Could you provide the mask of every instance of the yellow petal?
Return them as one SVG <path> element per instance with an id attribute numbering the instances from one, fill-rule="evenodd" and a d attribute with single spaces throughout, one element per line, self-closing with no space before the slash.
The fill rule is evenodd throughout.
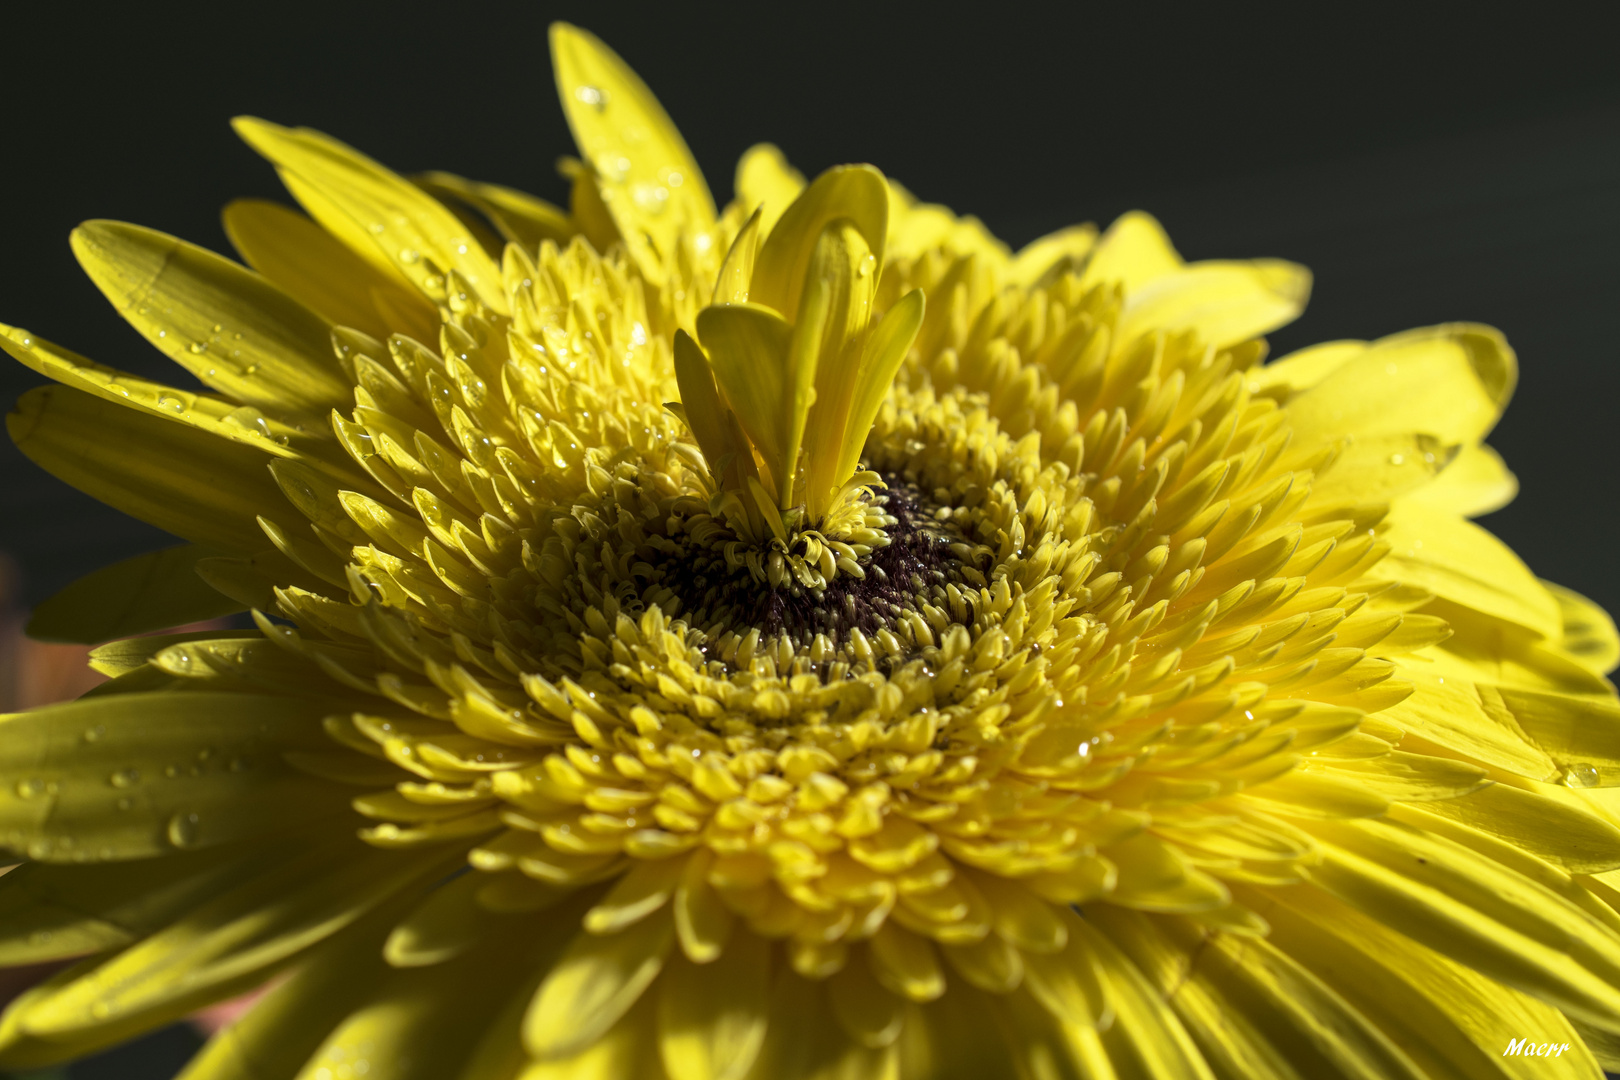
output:
<path id="1" fill-rule="evenodd" d="M 401 968 L 437 965 L 463 954 L 480 941 L 496 917 L 477 903 L 477 893 L 490 882 L 480 873 L 466 873 L 438 887 L 420 904 L 397 923 L 384 944 L 383 955 L 390 965 Z"/>
<path id="2" fill-rule="evenodd" d="M 167 858 L 95 865 L 28 863 L 8 871 L 0 891 L 0 964 L 9 967 L 101 952 L 156 931 L 235 882 L 253 874 L 267 845 L 253 842 L 173 855 Z"/>
<path id="3" fill-rule="evenodd" d="M 27 626 L 28 635 L 42 640 L 67 641 L 91 644 L 219 617 L 243 610 L 241 605 L 211 588 L 195 573 L 197 560 L 224 554 L 221 549 L 185 545 L 131 557 L 80 578 L 36 607 Z"/>
<path id="4" fill-rule="evenodd" d="M 823 230 L 838 218 L 848 218 L 866 242 L 877 266 L 882 267 L 888 218 L 888 188 L 882 174 L 868 164 L 835 167 L 819 175 L 784 212 L 767 237 L 757 258 L 750 301 L 775 310 L 786 318 L 797 320 L 811 265 Z"/>
<path id="5" fill-rule="evenodd" d="M 318 1050 L 334 1027 L 374 993 L 387 974 L 380 949 L 391 921 L 378 916 L 390 914 L 387 908 L 362 920 L 357 926 L 312 950 L 287 979 L 274 987 L 243 1016 L 208 1040 L 177 1080 L 258 1080 L 267 1076 L 290 1077 Z"/>
<path id="6" fill-rule="evenodd" d="M 1526 740 L 1522 732 L 1505 725 L 1484 710 L 1480 689 L 1466 678 L 1433 675 L 1425 671 L 1402 671 L 1415 688 L 1410 696 L 1381 714 L 1423 740 L 1460 753 L 1473 760 L 1537 780 L 1548 780 L 1556 775 L 1556 765 L 1546 753 Z"/>
<path id="7" fill-rule="evenodd" d="M 289 129 L 247 116 L 232 121 L 239 136 L 278 168 L 289 189 L 314 219 L 356 253 L 386 273 L 404 278 L 431 301 L 448 299 L 446 276 L 453 269 L 464 279 L 484 305 L 503 315 L 507 310 L 500 269 L 453 213 L 418 187 L 335 139 L 307 128 Z"/>
<path id="8" fill-rule="evenodd" d="M 1311 496 L 1313 500 L 1326 505 L 1351 505 L 1377 503 L 1403 496 L 1416 498 L 1433 487 L 1459 454 L 1461 447 L 1446 444 L 1430 434 L 1404 434 L 1347 438 L 1339 455 L 1312 481 Z"/>
<path id="9" fill-rule="evenodd" d="M 804 446 L 807 457 L 806 500 L 810 521 L 820 521 L 830 505 L 832 496 L 849 474 L 838 471 L 842 463 L 841 448 L 863 365 L 863 339 L 877 277 L 875 263 L 867 263 L 871 253 L 859 231 L 848 220 L 834 221 L 824 230 L 810 267 L 811 289 L 825 291 L 825 300 L 806 298 L 800 324 L 794 328 L 796 341 L 815 311 L 826 308 L 813 361 L 815 405 L 811 406 Z"/>
<path id="10" fill-rule="evenodd" d="M 596 934 L 616 934 L 650 915 L 668 903 L 684 868 L 685 860 L 678 858 L 655 860 L 638 860 L 585 915 L 583 924 L 588 932 Z"/>
<path id="11" fill-rule="evenodd" d="M 1095 225 L 1088 223 L 1066 227 L 1032 241 L 1016 253 L 1010 268 L 1010 278 L 1016 284 L 1028 288 L 1068 271 L 1080 271 L 1097 243 L 1098 231 Z"/>
<path id="12" fill-rule="evenodd" d="M 1249 391 L 1256 395 L 1269 397 L 1284 405 L 1322 381 L 1347 362 L 1365 352 L 1369 347 L 1365 341 L 1346 340 L 1322 343 L 1307 347 L 1250 370 L 1247 374 Z"/>
<path id="13" fill-rule="evenodd" d="M 474 207 L 494 224 L 505 241 L 535 249 L 547 239 L 563 247 L 579 231 L 569 215 L 558 207 L 525 192 L 495 184 L 473 181 L 443 171 L 433 171 L 413 178 L 421 186 L 440 199 L 458 199 Z"/>
<path id="14" fill-rule="evenodd" d="M 676 887 L 673 911 L 678 936 L 684 953 L 692 962 L 700 964 L 712 962 L 720 956 L 734 930 L 735 917 L 708 880 L 707 874 L 713 860 L 706 849 L 701 849 L 686 861 L 681 882 Z"/>
<path id="15" fill-rule="evenodd" d="M 1569 1022 L 1555 1009 L 1497 983 L 1420 945 L 1314 888 L 1306 886 L 1244 895 L 1259 905 L 1272 928 L 1268 940 L 1325 980 L 1361 1014 L 1374 1023 L 1430 1076 L 1504 1076 L 1526 1080 L 1546 1076 L 1585 1080 L 1594 1075 L 1593 1062 L 1569 1029 Z M 1503 1055 L 1507 1039 L 1530 1036 L 1570 1044 L 1564 1055 L 1528 1060 Z"/>
<path id="16" fill-rule="evenodd" d="M 18 1033 L 62 1042 L 90 1032 L 126 1033 L 180 1017 L 202 1004 L 258 985 L 275 966 L 332 935 L 422 876 L 446 870 L 451 860 L 411 858 L 368 850 L 350 838 L 309 849 L 307 840 L 293 857 L 267 861 L 262 874 L 217 896 L 176 923 L 54 988 L 15 1019 Z"/>
<path id="17" fill-rule="evenodd" d="M 1279 260 L 1262 259 L 1243 262 L 1199 262 L 1161 275 L 1127 292 L 1115 339 L 1125 346 L 1144 333 L 1156 330 L 1171 332 L 1193 329 L 1203 341 L 1221 349 L 1269 332 L 1295 319 L 1303 310 L 1310 291 L 1312 277 L 1305 267 Z"/>
<path id="18" fill-rule="evenodd" d="M 1167 1000 L 1203 1050 L 1205 1058 L 1222 1074 L 1247 1077 L 1346 1076 L 1417 1079 L 1423 1075 L 1399 1048 L 1333 991 L 1332 986 L 1262 940 L 1210 934 L 1188 920 L 1154 919 L 1101 904 L 1088 917 L 1127 954 Z"/>
<path id="19" fill-rule="evenodd" d="M 1462 447 L 1434 480 L 1405 495 L 1409 501 L 1464 517 L 1477 517 L 1506 506 L 1518 493 L 1518 481 L 1494 449 L 1483 443 Z"/>
<path id="20" fill-rule="evenodd" d="M 1500 332 L 1475 324 L 1451 324 L 1409 331 L 1377 341 L 1338 366 L 1313 387 L 1289 401 L 1286 408 L 1300 450 L 1308 450 L 1353 431 L 1357 438 L 1425 432 L 1448 444 L 1475 445 L 1493 427 L 1516 382 L 1516 359 Z"/>
<path id="21" fill-rule="evenodd" d="M 634 260 L 651 279 L 661 283 L 674 255 L 677 237 L 683 231 L 706 231 L 714 226 L 714 205 L 700 171 L 674 124 L 642 80 L 609 48 L 591 33 L 561 22 L 551 25 L 550 44 L 557 89 L 577 146 L 591 169 L 598 192 Z"/>
<path id="22" fill-rule="evenodd" d="M 712 304 L 733 304 L 747 302 L 762 231 L 760 210 L 755 210 L 736 237 L 716 279 Z"/>
<path id="23" fill-rule="evenodd" d="M 909 352 L 924 318 L 925 303 L 922 289 L 911 291 L 890 309 L 867 336 L 860 363 L 860 371 L 851 396 L 849 418 L 839 450 L 837 476 L 848 477 L 854 472 L 877 414 L 902 363 Z"/>
<path id="24" fill-rule="evenodd" d="M 1504 724 L 1515 726 L 1535 745 L 1565 769 L 1573 786 L 1620 786 L 1620 702 L 1504 686 L 1478 687 L 1485 711 Z"/>
<path id="25" fill-rule="evenodd" d="M 350 389 L 330 348 L 331 324 L 260 276 L 217 255 L 157 231 L 119 222 L 91 221 L 73 231 L 72 246 L 81 266 L 119 311 L 152 344 L 203 382 L 236 401 L 272 408 L 319 413 L 349 401 Z"/>
<path id="26" fill-rule="evenodd" d="M 1083 918 L 1071 923 L 1071 934 L 1090 955 L 1092 967 L 1101 979 L 1115 1014 L 1114 1023 L 1104 1032 L 1103 1042 L 1112 1063 L 1121 1076 L 1171 1080 L 1213 1080 L 1213 1074 L 1178 1018 L 1144 976 L 1099 929 Z"/>
<path id="27" fill-rule="evenodd" d="M 1607 673 L 1620 664 L 1620 637 L 1611 616 L 1591 600 L 1562 586 L 1544 580 L 1543 584 L 1559 605 L 1564 630 L 1559 646 L 1561 652 L 1597 673 Z"/>
<path id="28" fill-rule="evenodd" d="M 677 383 L 680 389 L 685 420 L 702 450 L 711 471 L 720 470 L 713 478 L 731 490 L 743 487 L 749 478 L 758 475 L 753 456 L 730 406 L 720 398 L 708 359 L 684 330 L 676 330 L 673 353 Z"/>
<path id="29" fill-rule="evenodd" d="M 801 194 L 807 184 L 803 175 L 789 164 L 781 150 L 771 144 L 758 144 L 746 150 L 739 160 L 734 179 L 735 196 L 745 210 L 757 210 L 760 215 L 760 235 L 768 235 L 789 205 Z"/>
<path id="30" fill-rule="evenodd" d="M 1613 1028 L 1620 1020 L 1620 937 L 1591 915 L 1543 886 L 1454 843 L 1395 822 L 1361 821 L 1313 824 L 1312 832 L 1326 842 L 1323 864 L 1308 871 L 1310 878 L 1355 908 L 1426 945 L 1497 980 L 1594 1023 Z"/>
<path id="31" fill-rule="evenodd" d="M 401 306 L 421 308 L 423 318 L 437 322 L 437 312 L 399 275 L 381 272 L 325 230 L 293 209 L 266 200 L 242 199 L 227 204 L 221 218 L 227 235 L 246 263 L 291 296 L 337 325 L 352 327 L 383 341 L 396 329 L 381 316 L 372 297 L 373 289 L 388 292 Z"/>
<path id="32" fill-rule="evenodd" d="M 239 839 L 296 820 L 341 811 L 342 789 L 296 772 L 279 760 L 284 750 L 329 748 L 319 721 L 333 703 L 243 694 L 192 691 L 98 696 L 0 718 L 0 760 L 15 782 L 0 792 L 0 837 L 10 847 L 43 862 L 142 857 Z"/>
<path id="33" fill-rule="evenodd" d="M 673 940 L 673 922 L 665 915 L 641 921 L 621 933 L 604 936 L 582 933 L 575 937 L 535 995 L 524 1023 L 524 1041 L 532 1055 L 545 1059 L 564 1059 L 590 1046 L 631 1009 L 660 972 Z"/>
<path id="34" fill-rule="evenodd" d="M 699 313 L 697 328 L 716 380 L 743 429 L 764 460 L 767 485 L 774 499 L 791 490 L 792 476 L 808 404 L 809 380 L 789 371 L 789 349 L 795 330 L 773 309 L 750 303 L 706 308 Z"/>
<path id="35" fill-rule="evenodd" d="M 1562 616 L 1557 602 L 1512 550 L 1481 527 L 1456 516 L 1427 507 L 1398 502 L 1390 514 L 1383 538 L 1392 546 L 1389 555 L 1368 571 L 1368 578 L 1375 581 L 1397 581 L 1427 589 L 1446 600 L 1489 617 L 1524 628 L 1544 638 L 1558 640 L 1562 634 Z"/>
<path id="36" fill-rule="evenodd" d="M 1128 296 L 1154 280 L 1179 270 L 1184 264 L 1159 222 L 1151 216 L 1140 211 L 1130 211 L 1109 226 L 1097 243 L 1081 277 L 1081 290 L 1100 284 L 1117 283 L 1123 286 Z"/>
<path id="37" fill-rule="evenodd" d="M 1439 800 L 1422 808 L 1420 813 L 1446 819 L 1457 827 L 1471 829 L 1510 844 L 1571 874 L 1596 874 L 1620 868 L 1620 828 L 1591 809 L 1588 803 L 1567 791 L 1564 798 L 1556 798 L 1506 783 L 1496 783 L 1460 798 Z"/>
<path id="38" fill-rule="evenodd" d="M 770 944 L 755 934 L 741 934 L 730 943 L 717 961 L 699 966 L 679 956 L 667 966 L 658 987 L 657 1019 L 661 1057 L 671 1080 L 740 1080 L 748 1074 L 763 1044 L 767 1028 L 769 997 Z"/>
<path id="39" fill-rule="evenodd" d="M 6 422 L 12 438 L 25 455 L 65 482 L 124 512 L 196 543 L 248 551 L 261 550 L 266 544 L 256 519 L 263 512 L 293 515 L 266 469 L 268 455 L 245 445 L 234 443 L 61 386 L 44 386 L 22 395 Z"/>

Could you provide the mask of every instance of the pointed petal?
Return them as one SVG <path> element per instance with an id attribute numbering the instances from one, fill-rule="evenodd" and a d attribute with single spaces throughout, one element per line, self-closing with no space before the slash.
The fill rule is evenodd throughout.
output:
<path id="1" fill-rule="evenodd" d="M 412 178 L 421 186 L 440 199 L 457 199 L 475 208 L 493 223 L 505 241 L 535 249 L 547 239 L 563 247 L 579 230 L 565 211 L 539 198 L 513 188 L 469 180 L 446 172 L 434 171 Z"/>
<path id="2" fill-rule="evenodd" d="M 297 427 L 268 415 L 253 406 L 238 406 L 214 395 L 183 390 L 103 366 L 22 329 L 0 326 L 0 348 L 27 366 L 64 385 L 133 410 L 190 426 L 228 440 L 253 446 L 275 456 L 311 460 L 324 459 L 321 467 L 331 470 L 337 457 L 326 426 L 303 422 Z M 346 470 L 347 461 L 339 463 L 338 469 Z"/>
<path id="3" fill-rule="evenodd" d="M 402 277 L 435 303 L 447 299 L 445 274 L 458 271 L 488 308 L 504 315 L 507 309 L 500 269 L 452 212 L 418 187 L 337 140 L 313 130 L 284 128 L 253 117 L 239 117 L 233 122 L 239 136 L 277 166 L 294 197 L 330 233 L 383 272 Z"/>
<path id="4" fill-rule="evenodd" d="M 757 208 L 737 235 L 717 277 L 712 304 L 733 304 L 747 302 L 759 245 L 762 234 L 761 213 Z"/>
<path id="5" fill-rule="evenodd" d="M 8 1020 L 9 1034 L 63 1043 L 87 1039 L 112 1041 L 182 1016 L 201 1005 L 255 987 L 281 963 L 332 935 L 422 877 L 448 868 L 451 860 L 411 858 L 368 849 L 350 837 L 309 850 L 307 842 L 289 846 L 291 856 L 266 861 L 263 873 L 223 893 L 170 926 L 89 969 L 74 972 Z"/>
<path id="6" fill-rule="evenodd" d="M 1034 240 L 1016 253 L 1010 267 L 1010 277 L 1013 282 L 1025 288 L 1033 287 L 1064 272 L 1081 270 L 1097 243 L 1098 231 L 1095 225 L 1085 223 L 1064 228 Z"/>
<path id="7" fill-rule="evenodd" d="M 791 166 L 780 149 L 770 143 L 751 146 L 739 159 L 734 180 L 735 195 L 745 210 L 757 210 L 760 215 L 760 236 L 767 236 L 785 211 L 805 188 L 806 182 L 802 174 Z"/>
<path id="8" fill-rule="evenodd" d="M 26 632 L 35 639 L 93 644 L 228 615 L 245 609 L 241 605 L 211 588 L 195 573 L 197 560 L 224 554 L 220 549 L 186 545 L 138 555 L 102 568 L 79 579 L 35 607 Z"/>
<path id="9" fill-rule="evenodd" d="M 551 24 L 550 45 L 558 92 L 577 146 L 592 170 L 600 196 L 637 264 L 655 281 L 662 281 L 681 232 L 713 228 L 715 217 L 714 204 L 699 169 L 680 134 L 648 87 L 621 58 L 591 33 L 561 22 Z"/>
<path id="10" fill-rule="evenodd" d="M 1095 285 L 1117 283 L 1123 286 L 1128 296 L 1155 280 L 1179 270 L 1184 264 L 1159 222 L 1142 211 L 1130 211 L 1112 223 L 1098 242 L 1081 277 L 1081 289 L 1087 289 Z"/>
<path id="11" fill-rule="evenodd" d="M 879 410 L 888 393 L 900 366 L 911 349 L 926 312 L 923 290 L 915 289 L 902 298 L 868 334 L 860 364 L 860 372 L 851 397 L 849 420 L 839 452 L 838 476 L 847 477 L 853 473 Z"/>
<path id="12" fill-rule="evenodd" d="M 1454 515 L 1402 501 L 1395 504 L 1382 537 L 1393 547 L 1388 555 L 1368 571 L 1367 578 L 1377 581 L 1396 581 L 1430 590 L 1445 600 L 1488 617 L 1523 628 L 1543 638 L 1559 641 L 1562 635 L 1562 616 L 1556 600 L 1509 547 L 1479 526 Z"/>
<path id="13" fill-rule="evenodd" d="M 790 434 L 795 425 L 802 434 L 803 412 L 794 415 L 797 400 L 789 380 L 789 349 L 794 330 L 775 310 L 751 303 L 707 308 L 699 313 L 697 329 L 718 384 L 740 424 L 764 460 L 773 497 L 791 483 L 794 461 L 787 456 Z M 796 458 L 797 439 L 791 445 Z"/>
<path id="14" fill-rule="evenodd" d="M 1285 409 L 1296 434 L 1295 452 L 1307 452 L 1350 431 L 1358 437 L 1425 432 L 1449 444 L 1475 445 L 1491 430 L 1510 396 L 1517 378 L 1516 358 L 1500 333 L 1492 328 L 1475 324 L 1449 324 L 1404 332 L 1380 340 L 1336 366 L 1324 379 L 1289 401 Z"/>
<path id="15" fill-rule="evenodd" d="M 888 185 L 880 172 L 869 165 L 837 166 L 821 174 L 786 210 L 767 237 L 758 255 L 750 301 L 773 309 L 789 319 L 797 320 L 809 268 L 823 230 L 837 218 L 848 218 L 864 238 L 879 267 L 883 265 L 889 206 Z"/>
<path id="16" fill-rule="evenodd" d="M 1376 1025 L 1431 1077 L 1512 1077 L 1518 1080 L 1549 1076 L 1586 1080 L 1594 1075 L 1594 1065 L 1558 1010 L 1499 984 L 1416 943 L 1310 886 L 1265 891 L 1246 890 L 1244 900 L 1259 907 L 1272 928 L 1267 940 L 1324 979 L 1360 1013 Z M 1520 1031 L 1571 1045 L 1566 1054 L 1529 1061 L 1503 1055 L 1503 1044 Z"/>
<path id="17" fill-rule="evenodd" d="M 135 858 L 228 841 L 342 809 L 343 788 L 299 773 L 280 761 L 284 750 L 329 748 L 320 720 L 335 703 L 247 694 L 188 691 L 100 696 L 0 717 L 0 762 L 6 775 L 19 779 L 0 792 L 0 841 L 36 860 L 66 862 L 86 858 Z"/>
<path id="18" fill-rule="evenodd" d="M 633 1007 L 662 969 L 674 939 L 672 919 L 663 914 L 639 922 L 623 932 L 606 936 L 578 933 L 536 994 L 525 1019 L 524 1040 L 532 1055 L 545 1059 L 565 1058 L 588 1048 Z"/>
<path id="19" fill-rule="evenodd" d="M 213 253 L 157 231 L 119 222 L 91 221 L 74 230 L 71 243 L 82 267 L 118 310 L 151 343 L 206 384 L 238 402 L 296 412 L 320 413 L 350 401 L 350 388 L 331 350 L 331 324 L 264 278 Z"/>
<path id="20" fill-rule="evenodd" d="M 422 307 L 425 317 L 438 319 L 430 304 L 397 275 L 382 272 L 307 217 L 290 208 L 265 200 L 239 199 L 225 206 L 221 221 L 232 244 L 248 265 L 305 305 L 337 325 L 352 327 L 382 341 L 400 327 L 391 327 L 379 313 L 372 297 L 372 289 L 388 291 L 400 304 Z"/>
<path id="21" fill-rule="evenodd" d="M 1434 480 L 1409 493 L 1406 498 L 1410 501 L 1465 517 L 1478 517 L 1506 506 L 1519 492 L 1518 480 L 1494 449 L 1484 444 L 1474 444 L 1462 448 L 1448 463 Z"/>
<path id="22" fill-rule="evenodd" d="M 256 520 L 261 513 L 290 518 L 294 515 L 266 468 L 270 455 L 246 445 L 229 441 L 62 386 L 43 386 L 24 394 L 6 420 L 11 437 L 25 455 L 60 479 L 127 514 L 196 543 L 249 552 L 265 548 L 264 535 Z"/>
<path id="23" fill-rule="evenodd" d="M 1127 346 L 1144 332 L 1194 330 L 1204 342 L 1221 349 L 1264 334 L 1294 320 L 1303 311 L 1311 286 L 1311 273 L 1303 266 L 1278 260 L 1263 259 L 1244 262 L 1199 262 L 1160 276 L 1128 293 L 1116 332 L 1116 340 Z"/>
<path id="24" fill-rule="evenodd" d="M 826 314 L 814 363 L 814 405 L 810 408 L 804 445 L 807 457 L 806 499 L 810 521 L 820 521 L 848 473 L 841 473 L 843 443 L 862 369 L 864 339 L 876 280 L 876 268 L 862 235 L 846 220 L 831 223 L 823 233 L 810 269 L 816 287 L 826 291 Z M 807 311 L 814 305 L 806 301 Z"/>

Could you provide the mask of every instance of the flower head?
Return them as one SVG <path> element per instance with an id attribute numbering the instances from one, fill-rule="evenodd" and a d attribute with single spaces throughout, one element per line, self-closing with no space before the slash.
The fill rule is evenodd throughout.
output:
<path id="1" fill-rule="evenodd" d="M 690 153 L 648 89 L 598 40 L 562 25 L 551 38 L 558 85 L 579 149 L 570 210 L 441 172 L 406 180 L 326 135 L 239 120 L 309 216 L 259 201 L 227 207 L 226 228 L 251 270 L 151 229 L 93 221 L 73 234 L 82 265 L 131 323 L 207 388 L 193 393 L 113 371 L 16 329 L 3 347 L 57 383 L 25 395 L 8 423 L 24 452 L 65 480 L 188 541 L 92 574 L 38 612 L 39 632 L 93 642 L 108 684 L 78 701 L 0 720 L 0 842 L 29 862 L 0 880 L 5 962 L 88 957 L 18 1000 L 0 1022 L 0 1064 L 28 1067 L 73 1057 L 279 976 L 284 980 L 197 1059 L 187 1077 L 744 1077 L 1493 1076 L 1510 1037 L 1569 1045 L 1560 1067 L 1588 1073 L 1620 1046 L 1620 804 L 1620 706 L 1603 674 L 1620 656 L 1612 623 L 1590 602 L 1540 580 L 1468 518 L 1512 498 L 1514 480 L 1483 440 L 1513 390 L 1515 358 L 1495 330 L 1463 324 L 1317 347 L 1266 365 L 1263 335 L 1298 315 L 1310 286 L 1303 268 L 1273 260 L 1185 263 L 1147 215 L 1059 232 L 1012 254 L 975 221 L 920 202 L 866 164 L 804 180 L 772 146 L 744 155 L 734 202 L 718 212 Z M 252 610 L 253 630 L 129 637 L 232 610 Z"/>

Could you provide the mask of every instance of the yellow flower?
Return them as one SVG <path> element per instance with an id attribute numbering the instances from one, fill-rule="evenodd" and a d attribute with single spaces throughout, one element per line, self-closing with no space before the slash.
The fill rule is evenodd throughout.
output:
<path id="1" fill-rule="evenodd" d="M 1493 329 L 1459 324 L 1315 347 L 1266 365 L 1263 335 L 1298 315 L 1310 286 L 1303 268 L 1277 261 L 1184 263 L 1149 216 L 1062 231 L 1013 254 L 976 222 L 919 202 L 868 165 L 834 169 L 807 183 L 768 145 L 744 155 L 734 202 L 718 213 L 685 144 L 646 87 L 596 38 L 563 25 L 551 37 L 559 90 L 580 150 L 568 213 L 517 191 L 437 173 L 407 181 L 325 135 L 244 119 L 237 130 L 276 167 L 308 217 L 265 202 L 233 203 L 225 225 L 251 270 L 151 229 L 93 221 L 73 234 L 83 267 L 133 325 L 208 388 L 186 392 L 103 367 L 17 329 L 3 347 L 56 383 L 24 395 L 8 424 L 23 451 L 64 480 L 188 542 L 93 573 L 36 613 L 38 634 L 90 642 L 109 683 L 79 700 L 0 720 L 0 842 L 27 862 L 0 879 L 0 963 L 86 957 L 16 1001 L 0 1020 L 0 1066 L 23 1069 L 70 1059 L 276 978 L 268 996 L 191 1064 L 186 1079 L 896 1078 L 1589 1076 L 1620 1063 L 1620 799 L 1620 705 L 1603 675 L 1620 657 L 1613 623 L 1589 601 L 1541 581 L 1469 518 L 1511 499 L 1515 480 L 1483 442 L 1514 387 L 1514 355 Z M 130 637 L 251 608 L 255 630 Z M 1509 1040 L 1554 1048 L 1526 1066 Z"/>

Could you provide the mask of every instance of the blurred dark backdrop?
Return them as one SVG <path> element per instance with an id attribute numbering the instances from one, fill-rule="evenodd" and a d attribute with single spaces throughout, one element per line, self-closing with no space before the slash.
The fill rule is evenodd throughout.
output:
<path id="1" fill-rule="evenodd" d="M 1189 6 L 1127 4 L 868 7 L 581 4 L 379 4 L 332 2 L 322 5 L 11 5 L 1 17 L 4 147 L 0 163 L 0 316 L 116 367 L 181 378 L 114 315 L 71 260 L 66 233 L 82 218 L 129 218 L 228 251 L 216 212 L 234 195 L 282 196 L 270 168 L 234 139 L 225 121 L 240 112 L 324 129 L 405 172 L 439 167 L 565 199 L 552 163 L 572 147 L 552 90 L 544 27 L 558 17 L 595 29 L 647 79 L 682 129 L 722 201 L 738 154 L 756 140 L 775 140 L 809 174 L 840 161 L 871 160 L 929 199 L 978 215 L 1015 246 L 1062 225 L 1142 207 L 1160 216 L 1187 257 L 1275 255 L 1302 261 L 1317 271 L 1316 295 L 1303 320 L 1273 337 L 1274 355 L 1320 339 L 1376 336 L 1428 323 L 1465 318 L 1498 324 L 1518 349 L 1524 371 L 1517 399 L 1492 440 L 1524 482 L 1519 501 L 1486 521 L 1537 570 L 1620 610 L 1620 570 L 1610 557 L 1620 430 L 1612 414 L 1620 384 L 1613 320 L 1620 228 L 1620 74 L 1592 6 L 1519 8 L 1510 20 L 1477 5 Z M 0 439 L 0 550 L 17 564 L 27 605 L 97 565 L 168 541 L 48 478 Z M 189 1029 L 177 1028 L 74 1069 L 74 1077 L 166 1078 L 197 1044 Z M 0 397 L 8 402 L 38 379 L 10 362 L 0 364 Z"/>
<path id="2" fill-rule="evenodd" d="M 836 161 L 871 160 L 925 197 L 977 215 L 1015 246 L 1055 227 L 1143 206 L 1161 217 L 1187 257 L 1282 255 L 1313 267 L 1317 292 L 1303 320 L 1274 336 L 1274 355 L 1319 339 L 1377 336 L 1415 325 L 1465 318 L 1498 324 L 1520 352 L 1522 387 L 1493 441 L 1524 481 L 1520 500 L 1487 521 L 1539 572 L 1620 608 L 1620 572 L 1609 555 L 1620 431 L 1611 414 L 1620 380 L 1611 330 L 1620 229 L 1620 75 L 1608 38 L 1581 9 L 1523 8 L 1509 21 L 1478 5 L 1337 5 L 1328 17 L 1300 5 L 1263 9 L 1128 4 L 773 8 L 690 4 L 331 4 L 13 6 L 5 13 L 3 258 L 0 262 L 0 316 L 109 364 L 151 374 L 168 368 L 105 304 L 69 256 L 67 231 L 88 216 L 128 218 L 228 251 L 216 212 L 233 195 L 282 196 L 270 168 L 233 137 L 225 121 L 239 111 L 327 130 L 401 170 L 443 168 L 564 199 L 553 161 L 572 147 L 552 90 L 544 27 L 562 17 L 596 30 L 641 72 L 678 122 L 722 201 L 739 151 L 769 138 L 810 174 Z M 27 603 L 94 566 L 166 539 L 70 491 L 25 462 L 7 442 L 0 449 L 0 548 L 20 564 Z M 38 379 L 10 362 L 0 367 L 0 395 L 8 401 Z"/>

